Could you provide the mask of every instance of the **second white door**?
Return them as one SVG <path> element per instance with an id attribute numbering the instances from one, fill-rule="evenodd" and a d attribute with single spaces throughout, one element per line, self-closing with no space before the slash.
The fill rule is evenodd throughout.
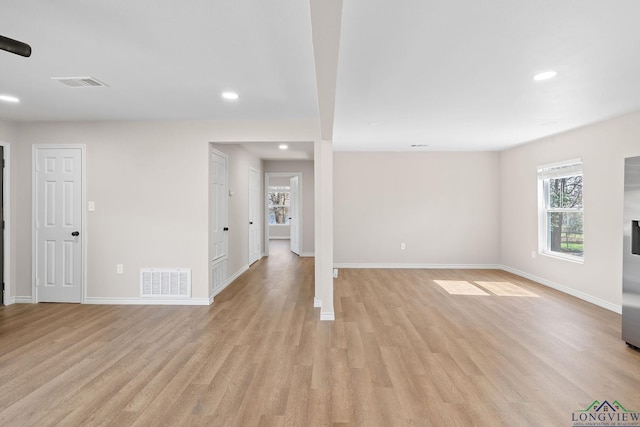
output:
<path id="1" fill-rule="evenodd" d="M 260 171 L 250 168 L 249 171 L 249 219 L 248 217 L 249 225 L 249 255 L 248 264 L 250 265 L 260 259 L 260 177 Z"/>
<path id="2" fill-rule="evenodd" d="M 300 244 L 300 240 L 299 223 L 300 219 L 299 188 L 299 176 L 290 177 L 290 206 L 289 210 L 290 220 L 290 250 L 299 256 L 301 251 Z"/>
<path id="3" fill-rule="evenodd" d="M 210 260 L 211 264 L 210 277 L 210 295 L 213 295 L 221 290 L 226 283 L 228 250 L 228 175 L 227 165 L 228 161 L 227 155 L 212 148 L 210 150 L 210 213 Z"/>

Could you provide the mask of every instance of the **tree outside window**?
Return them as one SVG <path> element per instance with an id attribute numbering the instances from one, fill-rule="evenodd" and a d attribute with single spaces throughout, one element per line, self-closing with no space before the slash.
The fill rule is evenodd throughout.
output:
<path id="1" fill-rule="evenodd" d="M 286 186 L 280 186 L 278 187 L 269 187 L 268 196 L 268 213 L 269 225 L 290 225 L 289 215 L 290 195 L 290 187 Z"/>
<path id="2" fill-rule="evenodd" d="M 563 164 L 539 168 L 538 172 L 542 198 L 541 202 L 541 224 L 543 228 L 541 232 L 541 249 L 544 253 L 582 259 L 584 251 L 583 216 L 583 187 L 582 164 L 578 161 L 574 161 Z"/>

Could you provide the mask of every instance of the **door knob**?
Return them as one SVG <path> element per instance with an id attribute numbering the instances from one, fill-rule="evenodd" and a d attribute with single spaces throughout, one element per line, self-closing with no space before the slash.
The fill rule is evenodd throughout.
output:
<path id="1" fill-rule="evenodd" d="M 80 235 L 79 231 L 75 231 L 70 234 L 74 237 L 76 237 Z"/>
<path id="2" fill-rule="evenodd" d="M 223 231 L 227 231 L 230 229 L 228 227 L 224 227 L 223 230 Z"/>
<path id="3" fill-rule="evenodd" d="M 251 225 L 253 225 L 253 222 L 251 221 L 248 223 Z"/>

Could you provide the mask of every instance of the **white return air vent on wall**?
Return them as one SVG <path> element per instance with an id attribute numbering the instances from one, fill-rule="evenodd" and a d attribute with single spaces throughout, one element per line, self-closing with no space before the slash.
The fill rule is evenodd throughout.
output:
<path id="1" fill-rule="evenodd" d="M 191 297 L 191 269 L 140 269 L 141 297 Z"/>

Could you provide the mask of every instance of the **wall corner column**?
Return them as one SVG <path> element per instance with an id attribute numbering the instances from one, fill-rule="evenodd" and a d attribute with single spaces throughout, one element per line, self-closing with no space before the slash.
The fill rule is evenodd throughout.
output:
<path id="1" fill-rule="evenodd" d="M 314 167 L 315 189 L 315 286 L 314 307 L 320 307 L 320 320 L 335 320 L 333 297 L 333 176 L 333 148 L 332 141 L 322 140 L 314 142 Z"/>

